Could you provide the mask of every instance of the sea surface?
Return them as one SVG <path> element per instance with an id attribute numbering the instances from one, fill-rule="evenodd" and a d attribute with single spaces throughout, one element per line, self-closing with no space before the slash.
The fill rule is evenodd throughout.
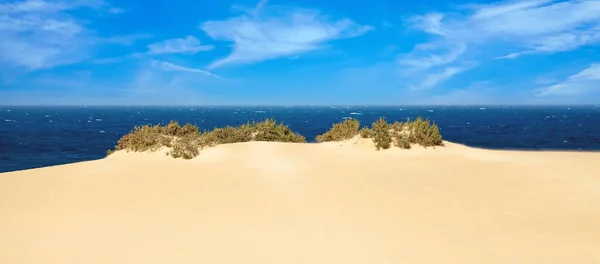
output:
<path id="1" fill-rule="evenodd" d="M 167 123 L 171 120 L 177 120 L 182 124 L 189 122 L 203 129 L 241 124 L 251 120 L 259 121 L 271 117 L 290 126 L 293 131 L 300 133 L 313 143 L 316 136 L 328 130 L 332 124 L 347 118 L 357 118 L 364 125 L 369 125 L 382 115 L 389 121 L 403 121 L 421 116 L 431 119 L 437 123 L 445 140 L 475 147 L 494 149 L 591 151 L 600 151 L 600 106 L 445 106 L 431 107 L 406 106 L 382 107 L 369 106 L 269 107 L 252 106 L 238 107 L 86 107 L 82 106 L 70 107 L 60 106 L 52 107 L 0 106 L 0 172 L 4 172 L 99 159 L 104 157 L 107 149 L 113 148 L 120 137 L 129 132 L 135 125 Z"/>

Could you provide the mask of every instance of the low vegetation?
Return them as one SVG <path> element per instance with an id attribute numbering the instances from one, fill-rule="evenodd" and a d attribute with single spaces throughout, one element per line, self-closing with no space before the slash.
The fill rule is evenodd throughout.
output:
<path id="1" fill-rule="evenodd" d="M 438 126 L 428 120 L 419 117 L 413 121 L 388 123 L 383 116 L 372 124 L 370 128 L 366 126 L 359 130 L 360 124 L 358 120 L 354 119 L 348 119 L 340 123 L 334 124 L 332 128 L 322 135 L 317 136 L 317 142 L 336 141 L 341 141 L 353 138 L 358 135 L 362 138 L 369 138 L 373 140 L 375 146 L 378 150 L 383 149 L 388 149 L 393 145 L 405 149 L 410 149 L 412 145 L 420 145 L 425 147 L 436 146 L 443 146 L 443 141 Z"/>
<path id="2" fill-rule="evenodd" d="M 334 124 L 330 130 L 323 134 L 316 137 L 317 142 L 340 141 L 347 140 L 352 138 L 359 133 L 360 124 L 358 120 L 354 119 L 347 119 L 342 122 Z"/>
<path id="3" fill-rule="evenodd" d="M 360 136 L 363 138 L 372 138 L 374 134 L 374 131 L 370 128 L 366 126 L 364 126 L 360 131 Z"/>
<path id="4" fill-rule="evenodd" d="M 390 148 L 392 141 L 392 137 L 390 131 L 390 124 L 387 123 L 383 117 L 380 117 L 379 119 L 372 124 L 372 129 L 374 133 L 373 137 L 373 141 L 377 150 Z"/>
<path id="5" fill-rule="evenodd" d="M 191 159 L 198 155 L 201 149 L 221 144 L 236 143 L 254 141 L 264 141 L 302 143 L 306 142 L 305 137 L 292 131 L 289 127 L 272 119 L 267 119 L 261 122 L 249 122 L 236 127 L 230 126 L 201 132 L 197 126 L 187 123 L 183 127 L 175 120 L 164 126 L 158 125 L 151 125 L 137 126 L 128 134 L 119 139 L 114 149 L 106 151 L 109 156 L 115 151 L 122 150 L 138 152 L 155 151 L 165 147 L 170 149 L 166 154 L 176 158 Z M 317 142 L 340 141 L 351 139 L 357 136 L 372 139 L 377 150 L 389 148 L 393 145 L 404 149 L 408 149 L 415 144 L 426 147 L 433 146 L 443 146 L 443 140 L 437 125 L 419 117 L 413 121 L 388 123 L 382 116 L 369 127 L 365 126 L 360 130 L 360 122 L 355 119 L 348 119 L 333 125 L 331 129 L 325 133 L 316 137 Z"/>
<path id="6" fill-rule="evenodd" d="M 289 127 L 272 119 L 266 119 L 265 121 L 248 123 L 236 127 L 228 126 L 224 128 L 215 128 L 212 132 L 205 131 L 200 133 L 198 127 L 190 124 L 186 124 L 182 127 L 176 121 L 172 121 L 168 124 L 164 126 L 158 125 L 150 126 L 152 125 L 137 126 L 128 134 L 122 137 L 118 142 L 114 150 L 107 151 L 107 156 L 118 150 L 124 150 L 137 152 L 150 151 L 155 151 L 163 147 L 172 148 L 167 154 L 173 157 L 178 158 L 190 159 L 198 155 L 202 148 L 223 144 L 253 141 L 268 141 L 283 142 L 306 143 L 305 137 L 292 131 Z"/>

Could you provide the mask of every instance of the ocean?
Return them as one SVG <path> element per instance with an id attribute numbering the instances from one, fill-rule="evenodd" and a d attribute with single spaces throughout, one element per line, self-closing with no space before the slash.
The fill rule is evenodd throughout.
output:
<path id="1" fill-rule="evenodd" d="M 54 107 L 28 106 L 0 106 L 0 172 L 5 172 L 99 159 L 104 157 L 107 149 L 113 148 L 120 137 L 129 132 L 135 125 L 167 123 L 171 120 L 177 120 L 182 124 L 189 122 L 203 129 L 241 124 L 251 120 L 261 121 L 267 118 L 273 118 L 290 126 L 292 130 L 303 135 L 312 143 L 317 135 L 325 132 L 335 123 L 347 118 L 357 118 L 364 125 L 369 125 L 382 115 L 389 121 L 402 121 L 419 116 L 431 119 L 437 123 L 445 140 L 474 147 L 494 149 L 535 150 L 600 151 L 600 106 L 392 106 L 332 106 L 298 107 L 225 106 L 221 107 L 141 107 L 58 106 Z"/>

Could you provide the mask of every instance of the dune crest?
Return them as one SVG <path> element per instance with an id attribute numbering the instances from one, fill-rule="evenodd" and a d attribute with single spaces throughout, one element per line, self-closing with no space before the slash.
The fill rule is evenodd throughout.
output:
<path id="1" fill-rule="evenodd" d="M 495 151 L 471 148 L 448 142 L 442 147 L 376 150 L 369 139 L 355 137 L 347 141 L 310 144 L 267 142 L 251 142 L 220 145 L 202 150 L 199 156 L 189 160 L 174 159 L 165 155 L 166 149 L 141 153 L 118 151 L 105 159 L 59 166 L 0 174 L 0 264 L 35 263 L 262 263 L 461 263 L 600 263 L 600 165 L 600 153 Z"/>

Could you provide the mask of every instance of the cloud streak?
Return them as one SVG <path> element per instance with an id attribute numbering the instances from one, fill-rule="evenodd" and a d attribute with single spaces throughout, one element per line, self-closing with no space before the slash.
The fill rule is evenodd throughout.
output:
<path id="1" fill-rule="evenodd" d="M 563 52 L 576 49 L 583 46 L 600 43 L 600 1 L 590 0 L 560 1 L 534 0 L 532 1 L 514 1 L 495 3 L 484 5 L 472 5 L 467 8 L 468 12 L 457 14 L 430 13 L 423 16 L 418 16 L 410 19 L 414 26 L 428 33 L 461 42 L 476 45 L 483 45 L 500 42 L 523 50 L 521 51 L 506 55 L 500 58 L 512 59 L 526 54 Z"/>
<path id="2" fill-rule="evenodd" d="M 536 95 L 540 97 L 553 96 L 570 96 L 583 94 L 596 91 L 600 91 L 600 62 L 592 64 L 587 68 L 575 74 L 570 76 L 562 82 L 539 89 Z"/>
<path id="3" fill-rule="evenodd" d="M 147 46 L 149 54 L 167 54 L 171 53 L 190 54 L 195 54 L 201 51 L 208 51 L 214 48 L 212 45 L 201 45 L 200 41 L 196 38 L 192 36 L 187 36 L 184 38 L 179 38 L 169 39 L 154 43 Z"/>
<path id="4" fill-rule="evenodd" d="M 152 60 L 152 64 L 155 66 L 161 67 L 163 70 L 168 71 L 177 71 L 182 72 L 197 73 L 212 77 L 223 81 L 227 81 L 227 79 L 217 75 L 205 70 L 193 68 L 186 67 L 175 64 L 168 62 L 156 60 Z"/>
<path id="5" fill-rule="evenodd" d="M 408 75 L 413 77 L 415 73 L 421 73 L 425 80 L 408 86 L 424 89 L 435 87 L 455 75 L 472 67 L 474 54 L 484 60 L 495 59 L 513 59 L 532 54 L 549 54 L 574 50 L 586 46 L 600 43 L 600 1 L 593 0 L 554 1 L 550 0 L 532 0 L 528 1 L 505 1 L 488 4 L 481 4 L 464 6 L 456 12 L 433 12 L 412 17 L 407 20 L 410 26 L 427 34 L 433 39 L 429 42 L 417 45 L 411 52 L 399 55 L 397 62 Z M 498 56 L 494 48 L 500 46 L 516 51 Z"/>
<path id="6" fill-rule="evenodd" d="M 436 43 L 429 43 L 417 45 L 410 53 L 400 55 L 397 61 L 399 65 L 405 66 L 413 70 L 426 70 L 438 66 L 448 65 L 458 59 L 466 50 L 466 46 L 461 43 L 452 43 L 438 42 Z"/>
<path id="7" fill-rule="evenodd" d="M 416 85 L 409 85 L 410 90 L 427 90 L 432 88 L 445 81 L 450 79 L 455 75 L 464 71 L 468 69 L 465 68 L 457 67 L 448 67 L 436 72 L 427 74 L 423 77 L 423 81 L 422 81 Z"/>
<path id="8" fill-rule="evenodd" d="M 274 9 L 270 10 L 264 5 L 267 1 L 261 1 L 256 10 L 261 10 L 260 14 L 253 12 L 257 15 L 244 15 L 220 21 L 207 21 L 200 26 L 212 39 L 233 42 L 233 49 L 230 55 L 212 63 L 209 68 L 214 68 L 238 64 L 249 64 L 284 57 L 290 57 L 311 51 L 323 48 L 326 42 L 337 39 L 350 38 L 362 35 L 373 29 L 369 26 L 360 25 L 349 19 L 343 19 L 335 20 L 325 16 L 314 10 L 294 9 Z"/>
<path id="9" fill-rule="evenodd" d="M 89 8 L 114 13 L 116 9 L 105 2 L 100 0 L 59 1 L 27 0 L 23 1 L 0 4 L 0 53 L 0 63 L 10 67 L 20 67 L 28 70 L 45 69 L 67 64 L 76 63 L 91 57 L 91 50 L 100 40 L 93 30 L 86 28 L 84 23 L 76 19 L 70 12 L 82 8 Z"/>

